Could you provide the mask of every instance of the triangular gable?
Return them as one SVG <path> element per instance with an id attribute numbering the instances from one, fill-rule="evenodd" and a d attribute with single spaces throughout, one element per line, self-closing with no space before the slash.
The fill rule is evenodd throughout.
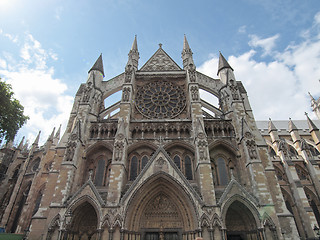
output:
<path id="1" fill-rule="evenodd" d="M 141 67 L 140 71 L 174 71 L 178 70 L 178 71 L 182 70 L 171 58 L 164 50 L 160 47 L 150 59 Z"/>
<path id="2" fill-rule="evenodd" d="M 198 202 L 202 202 L 201 198 L 191 185 L 184 175 L 179 169 L 162 146 L 160 146 L 135 180 L 130 187 L 123 197 L 122 202 L 126 201 L 131 194 L 146 180 L 153 175 L 158 172 L 162 172 L 171 176 L 174 176 L 175 179 L 183 185 L 186 186 L 188 192 L 192 194 L 198 201 Z"/>
<path id="3" fill-rule="evenodd" d="M 68 205 L 74 201 L 74 200 L 79 198 L 85 195 L 90 196 L 97 200 L 102 207 L 103 205 L 104 207 L 105 203 L 98 192 L 92 181 L 90 179 L 77 191 L 76 191 L 74 195 L 68 200 L 67 205 Z"/>
<path id="4" fill-rule="evenodd" d="M 228 199 L 233 195 L 237 194 L 249 200 L 257 206 L 259 206 L 259 203 L 257 198 L 256 198 L 248 192 L 246 190 L 243 186 L 240 185 L 238 181 L 233 178 L 231 180 L 225 189 L 218 203 L 219 207 L 220 206 Z"/>

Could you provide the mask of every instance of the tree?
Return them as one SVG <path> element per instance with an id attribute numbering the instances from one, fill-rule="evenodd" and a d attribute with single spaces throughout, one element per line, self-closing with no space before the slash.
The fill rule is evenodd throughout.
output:
<path id="1" fill-rule="evenodd" d="M 23 114 L 24 108 L 17 99 L 14 98 L 14 94 L 12 91 L 11 85 L 4 82 L 0 79 L 0 144 L 4 140 L 7 142 L 13 140 L 18 130 L 25 124 L 29 117 Z"/>

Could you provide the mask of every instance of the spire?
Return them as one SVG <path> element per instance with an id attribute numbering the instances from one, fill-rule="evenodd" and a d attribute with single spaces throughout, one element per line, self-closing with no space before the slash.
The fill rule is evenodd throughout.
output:
<path id="1" fill-rule="evenodd" d="M 18 149 L 21 150 L 22 150 L 23 146 L 23 142 L 24 142 L 25 137 L 24 135 L 21 141 L 18 146 Z"/>
<path id="2" fill-rule="evenodd" d="M 55 130 L 55 126 L 53 129 L 53 130 L 48 139 L 48 141 L 53 141 L 54 134 Z"/>
<path id="3" fill-rule="evenodd" d="M 183 68 L 186 69 L 190 67 L 194 68 L 194 63 L 192 55 L 193 55 L 192 51 L 187 40 L 186 35 L 184 35 L 183 50 L 182 49 L 181 57 L 183 61 Z"/>
<path id="4" fill-rule="evenodd" d="M 289 132 L 291 132 L 295 130 L 299 130 L 298 129 L 291 119 L 290 117 L 289 120 L 289 124 L 288 129 L 289 127 Z"/>
<path id="5" fill-rule="evenodd" d="M 55 138 L 59 139 L 60 138 L 61 124 L 60 125 L 55 135 Z"/>
<path id="6" fill-rule="evenodd" d="M 268 129 L 269 133 L 273 131 L 277 131 L 277 129 L 273 123 L 271 119 L 272 118 L 269 118 Z"/>
<path id="7" fill-rule="evenodd" d="M 38 145 L 40 137 L 41 132 L 40 130 L 33 144 L 34 145 Z"/>
<path id="8" fill-rule="evenodd" d="M 233 69 L 229 64 L 222 54 L 221 53 L 220 51 L 219 54 L 219 62 L 217 76 L 221 70 L 225 68 L 230 68 L 233 72 Z"/>
<path id="9" fill-rule="evenodd" d="M 96 70 L 101 72 L 104 78 L 105 75 L 104 74 L 103 62 L 102 58 L 102 54 L 101 53 L 98 59 L 97 59 L 95 63 L 89 71 L 88 73 L 89 73 L 93 70 Z"/>
<path id="10" fill-rule="evenodd" d="M 137 36 L 136 34 L 130 51 L 129 52 L 128 57 L 128 61 L 127 65 L 132 65 L 136 70 L 138 69 L 138 65 L 139 55 L 137 43 Z"/>
<path id="11" fill-rule="evenodd" d="M 137 35 L 135 35 L 134 41 L 131 48 L 131 51 L 134 51 L 138 52 L 137 39 Z"/>
<path id="12" fill-rule="evenodd" d="M 193 53 L 192 52 L 187 40 L 186 35 L 184 35 L 183 52 L 184 51 L 189 52 Z"/>
<path id="13" fill-rule="evenodd" d="M 317 127 L 309 117 L 307 113 L 305 111 L 305 115 L 306 115 L 309 128 L 310 133 L 311 132 L 314 131 L 318 131 L 319 129 Z"/>

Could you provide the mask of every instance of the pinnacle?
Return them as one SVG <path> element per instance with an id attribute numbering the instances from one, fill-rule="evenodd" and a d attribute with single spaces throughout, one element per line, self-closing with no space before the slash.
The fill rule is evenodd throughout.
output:
<path id="1" fill-rule="evenodd" d="M 137 35 L 135 35 L 134 41 L 131 48 L 131 51 L 138 51 L 137 40 Z"/>
<path id="2" fill-rule="evenodd" d="M 271 119 L 272 118 L 269 118 L 268 129 L 269 133 L 273 131 L 277 131 L 277 129 L 273 123 Z"/>
<path id="3" fill-rule="evenodd" d="M 318 131 L 319 129 L 317 127 L 309 117 L 307 113 L 304 114 L 306 115 L 309 128 L 309 130 L 310 132 L 314 131 Z"/>
<path id="4" fill-rule="evenodd" d="M 222 54 L 221 53 L 220 51 L 219 54 L 219 62 L 217 76 L 221 70 L 225 68 L 230 68 L 233 72 L 233 69 L 229 64 Z"/>
<path id="5" fill-rule="evenodd" d="M 95 63 L 89 71 L 88 73 L 89 73 L 93 70 L 96 70 L 101 72 L 104 78 L 105 75 L 104 74 L 103 62 L 102 58 L 102 54 L 101 53 L 98 59 L 97 59 Z"/>
<path id="6" fill-rule="evenodd" d="M 41 132 L 40 130 L 33 144 L 34 145 L 38 145 L 40 137 Z"/>
<path id="7" fill-rule="evenodd" d="M 288 125 L 289 129 L 289 132 L 296 130 L 298 130 L 298 129 L 294 123 L 293 122 L 291 118 L 289 118 L 289 127 Z"/>
<path id="8" fill-rule="evenodd" d="M 183 46 L 183 50 L 191 50 L 187 40 L 186 35 L 184 35 L 184 41 Z"/>

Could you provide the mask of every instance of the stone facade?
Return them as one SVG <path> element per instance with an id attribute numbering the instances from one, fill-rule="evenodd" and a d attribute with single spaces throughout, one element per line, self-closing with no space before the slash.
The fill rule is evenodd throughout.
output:
<path id="1" fill-rule="evenodd" d="M 2 227 L 8 232 L 25 233 L 28 239 L 68 239 L 149 240 L 153 239 L 180 240 L 203 239 L 207 240 L 242 239 L 312 239 L 317 236 L 312 227 L 319 226 L 319 199 L 320 189 L 319 152 L 320 132 L 314 123 L 307 117 L 308 131 L 303 131 L 290 120 L 287 129 L 279 131 L 270 119 L 267 131 L 260 123 L 255 121 L 244 86 L 234 78 L 233 70 L 220 53 L 218 78 L 214 79 L 196 71 L 189 45 L 185 37 L 182 51 L 183 69 L 178 66 L 159 45 L 159 50 L 138 70 L 139 52 L 135 38 L 123 73 L 107 81 L 103 81 L 104 73 L 101 55 L 89 72 L 87 82 L 79 87 L 65 132 L 60 139 L 60 130 L 52 132 L 44 146 L 38 146 L 39 136 L 31 146 L 25 146 L 23 139 L 17 148 L 8 145 L 1 150 L 0 218 Z M 117 91 L 122 91 L 122 100 L 106 108 L 103 101 Z M 200 89 L 219 99 L 219 108 L 200 98 Z"/>

